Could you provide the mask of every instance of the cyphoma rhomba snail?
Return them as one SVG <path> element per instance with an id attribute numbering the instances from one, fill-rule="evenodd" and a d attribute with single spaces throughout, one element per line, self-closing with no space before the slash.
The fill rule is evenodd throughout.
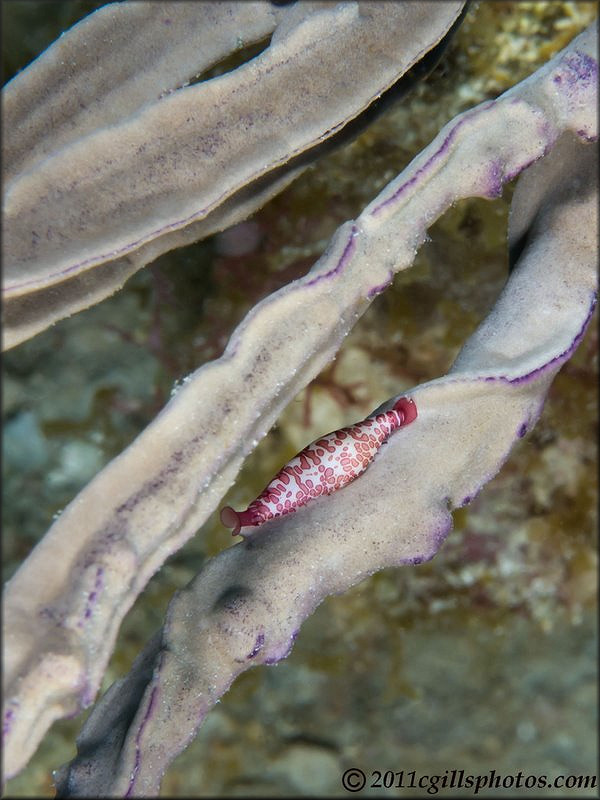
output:
<path id="1" fill-rule="evenodd" d="M 232 534 L 237 536 L 244 526 L 258 526 L 270 519 L 294 512 L 312 499 L 336 491 L 355 479 L 366 470 L 380 448 L 394 431 L 413 422 L 417 416 L 417 409 L 413 400 L 406 397 L 398 399 L 391 410 L 374 414 L 355 424 L 330 433 L 309 444 L 279 471 L 257 498 L 243 511 L 239 512 L 228 506 L 222 509 L 220 517 L 223 524 L 233 529 Z"/>

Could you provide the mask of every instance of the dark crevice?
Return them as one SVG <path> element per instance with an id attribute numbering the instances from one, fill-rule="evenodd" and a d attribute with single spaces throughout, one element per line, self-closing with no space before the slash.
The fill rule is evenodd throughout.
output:
<path id="1" fill-rule="evenodd" d="M 317 160 L 354 140 L 378 117 L 406 95 L 417 83 L 425 78 L 437 66 L 451 39 L 464 19 L 469 3 L 467 2 L 458 18 L 437 45 L 433 48 L 417 63 L 405 73 L 388 89 L 372 102 L 370 106 L 349 122 L 337 132 L 324 141 L 318 141 L 306 150 L 240 189 L 229 197 L 222 208 L 240 203 L 262 191 L 293 170 L 309 166 Z"/>
<path id="2" fill-rule="evenodd" d="M 373 122 L 380 116 L 408 94 L 417 84 L 428 76 L 439 63 L 448 45 L 463 21 L 471 1 L 465 4 L 461 13 L 441 40 L 420 60 L 408 70 L 393 84 L 377 98 L 372 102 L 370 106 L 349 122 L 338 132 L 325 141 L 314 146 L 309 150 L 292 160 L 294 167 L 301 165 L 304 157 L 308 163 L 354 140 Z"/>
<path id="3" fill-rule="evenodd" d="M 508 253 L 508 273 L 511 274 L 520 258 L 530 241 L 531 227 L 523 233 L 519 239 L 510 245 Z"/>
<path id="4" fill-rule="evenodd" d="M 268 36 L 240 48 L 230 53 L 224 58 L 212 65 L 207 69 L 190 79 L 186 86 L 191 86 L 223 75 L 229 73 L 258 56 L 268 48 L 273 34 L 269 34 Z"/>

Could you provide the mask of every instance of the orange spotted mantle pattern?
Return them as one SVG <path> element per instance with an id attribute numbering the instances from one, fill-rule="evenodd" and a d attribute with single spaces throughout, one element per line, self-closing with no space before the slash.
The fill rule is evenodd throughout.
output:
<path id="1" fill-rule="evenodd" d="M 233 528 L 233 535 L 238 535 L 243 526 L 258 526 L 270 519 L 294 512 L 312 499 L 336 491 L 359 476 L 370 464 L 378 450 L 394 431 L 412 422 L 417 416 L 416 406 L 411 398 L 401 397 L 390 410 L 372 415 L 353 425 L 330 433 L 310 444 L 285 465 L 262 492 L 248 507 L 245 511 L 239 512 L 228 506 L 221 510 L 221 521 L 227 527 Z"/>

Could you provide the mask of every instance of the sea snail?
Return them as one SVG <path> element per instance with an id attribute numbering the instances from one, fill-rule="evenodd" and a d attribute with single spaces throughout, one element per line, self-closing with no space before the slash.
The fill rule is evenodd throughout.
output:
<path id="1" fill-rule="evenodd" d="M 279 472 L 245 511 L 238 512 L 229 506 L 223 508 L 220 515 L 222 524 L 233 529 L 232 535 L 238 535 L 243 526 L 258 526 L 270 519 L 294 512 L 312 499 L 337 490 L 358 477 L 370 464 L 378 450 L 394 431 L 414 421 L 417 416 L 417 409 L 413 400 L 406 397 L 398 399 L 391 410 L 374 414 L 355 424 L 330 433 L 309 444 L 287 464 Z"/>

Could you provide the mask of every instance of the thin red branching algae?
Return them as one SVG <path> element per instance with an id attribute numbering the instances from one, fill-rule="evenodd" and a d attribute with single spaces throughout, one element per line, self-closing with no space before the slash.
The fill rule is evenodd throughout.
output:
<path id="1" fill-rule="evenodd" d="M 305 428 L 309 427 L 311 423 L 311 396 L 316 388 L 322 388 L 328 391 L 336 402 L 342 409 L 356 404 L 360 405 L 361 401 L 355 393 L 356 390 L 366 385 L 364 381 L 357 381 L 350 384 L 342 384 L 335 378 L 335 373 L 339 365 L 340 361 L 336 360 L 313 380 L 306 388 L 304 393 L 302 421 Z"/>

